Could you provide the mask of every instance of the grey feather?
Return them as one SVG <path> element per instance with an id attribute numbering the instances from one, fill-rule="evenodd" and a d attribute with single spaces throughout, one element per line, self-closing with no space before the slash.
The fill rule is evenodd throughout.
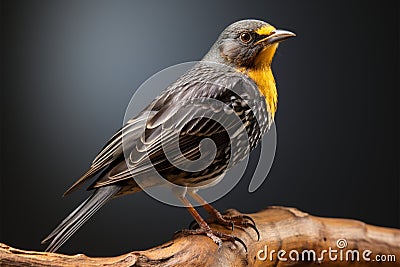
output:
<path id="1" fill-rule="evenodd" d="M 45 251 L 54 252 L 68 240 L 83 224 L 111 198 L 118 193 L 121 187 L 117 185 L 109 185 L 111 186 L 103 187 L 98 189 L 86 200 L 79 206 L 67 217 L 61 222 L 59 226 L 54 229 L 41 243 L 45 243 L 51 240 L 51 242 Z"/>

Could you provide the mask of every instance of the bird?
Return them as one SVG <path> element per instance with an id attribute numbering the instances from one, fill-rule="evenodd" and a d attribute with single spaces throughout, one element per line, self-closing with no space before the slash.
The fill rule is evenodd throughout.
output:
<path id="1" fill-rule="evenodd" d="M 277 29 L 265 21 L 254 19 L 246 19 L 232 23 L 224 29 L 210 49 L 200 61 L 166 88 L 145 108 L 139 113 L 128 120 L 109 140 L 93 160 L 89 168 L 63 195 L 66 196 L 90 180 L 94 180 L 88 188 L 93 193 L 61 222 L 41 243 L 50 243 L 45 251 L 55 252 L 88 220 L 107 202 L 118 197 L 142 191 L 146 187 L 157 186 L 157 179 L 152 179 L 154 170 L 164 179 L 184 189 L 174 193 L 194 218 L 196 226 L 179 232 L 184 235 L 206 235 L 219 246 L 225 241 L 245 243 L 235 236 L 215 231 L 209 226 L 210 222 L 203 219 L 187 197 L 189 195 L 205 209 L 215 221 L 227 227 L 252 227 L 259 234 L 254 222 L 249 216 L 227 216 L 222 214 L 197 193 L 199 187 L 209 187 L 221 180 L 225 173 L 248 155 L 257 145 L 273 123 L 277 109 L 277 89 L 271 67 L 274 56 L 280 42 L 295 36 L 293 32 Z M 190 169 L 190 164 L 204 156 L 211 156 L 210 164 L 201 170 Z M 212 140 L 216 147 L 211 154 L 201 149 L 201 141 L 205 138 Z M 223 105 L 221 108 L 205 100 L 214 100 Z M 184 168 L 175 162 L 184 162 L 188 168 Z M 178 144 L 173 142 L 173 136 L 178 136 Z M 242 147 L 244 137 L 249 145 Z"/>

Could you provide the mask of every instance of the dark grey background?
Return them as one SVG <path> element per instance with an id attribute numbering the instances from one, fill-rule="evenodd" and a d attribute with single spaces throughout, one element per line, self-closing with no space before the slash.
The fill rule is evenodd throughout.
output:
<path id="1" fill-rule="evenodd" d="M 1 94 L 1 241 L 20 248 L 41 250 L 40 240 L 89 194 L 82 190 L 63 200 L 60 196 L 66 188 L 86 170 L 94 156 L 107 140 L 121 125 L 125 109 L 134 90 L 152 74 L 174 64 L 202 58 L 224 27 L 242 18 L 262 18 L 278 27 L 296 32 L 298 37 L 281 45 L 274 61 L 274 70 L 279 92 L 279 106 L 277 116 L 278 142 L 276 158 L 268 179 L 256 193 L 247 193 L 249 179 L 245 179 L 229 194 L 214 204 L 221 210 L 234 207 L 245 212 L 257 211 L 269 205 L 294 206 L 315 215 L 358 219 L 368 223 L 399 228 L 399 116 L 398 103 L 399 47 L 398 8 L 396 1 L 309 1 L 230 1 L 20 1 L 2 1 L 1 35 L 2 67 Z M 145 249 L 170 239 L 173 232 L 188 225 L 192 219 L 185 209 L 164 205 L 142 193 L 112 201 L 66 243 L 60 251 L 67 253 L 83 252 L 92 255 L 115 255 L 135 249 Z"/>

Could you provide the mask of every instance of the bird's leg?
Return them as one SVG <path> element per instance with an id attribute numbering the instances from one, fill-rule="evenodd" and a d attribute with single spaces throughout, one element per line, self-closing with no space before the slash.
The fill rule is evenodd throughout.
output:
<path id="1" fill-rule="evenodd" d="M 194 199 L 201 205 L 202 205 L 207 212 L 211 215 L 213 220 L 209 220 L 209 223 L 217 222 L 218 223 L 226 226 L 232 229 L 233 232 L 235 225 L 241 228 L 245 228 L 249 227 L 255 230 L 259 241 L 260 235 L 258 230 L 256 227 L 254 220 L 249 216 L 245 215 L 241 215 L 231 216 L 223 215 L 216 209 L 211 205 L 204 200 L 196 191 L 189 191 L 190 196 Z M 190 227 L 192 229 L 193 222 Z M 201 227 L 200 224 L 197 225 Z"/>
<path id="2" fill-rule="evenodd" d="M 247 252 L 247 247 L 243 241 L 235 236 L 216 231 L 212 230 L 204 219 L 200 215 L 185 196 L 180 196 L 178 197 L 198 224 L 199 228 L 195 229 L 184 229 L 175 233 L 175 236 L 180 235 L 186 236 L 191 235 L 205 235 L 212 239 L 218 246 L 218 248 L 222 248 L 222 241 L 228 241 L 233 242 L 237 241 L 243 245 Z"/>

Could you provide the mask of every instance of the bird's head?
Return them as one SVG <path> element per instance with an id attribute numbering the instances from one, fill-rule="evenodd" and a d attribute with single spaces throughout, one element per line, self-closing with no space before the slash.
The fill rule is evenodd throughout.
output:
<path id="1" fill-rule="evenodd" d="M 273 57 L 279 42 L 283 41 L 291 37 L 295 36 L 295 34 L 289 31 L 283 30 L 278 30 L 271 25 L 263 21 L 257 20 L 242 20 L 229 25 L 220 35 L 213 48 L 206 57 L 213 57 L 214 61 L 228 65 L 237 69 L 249 69 L 258 68 L 271 65 Z"/>

